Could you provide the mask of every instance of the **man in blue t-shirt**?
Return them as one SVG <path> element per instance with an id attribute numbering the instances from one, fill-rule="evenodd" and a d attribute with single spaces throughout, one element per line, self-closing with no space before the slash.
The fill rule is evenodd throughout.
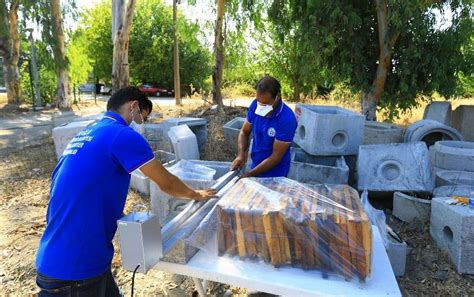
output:
<path id="1" fill-rule="evenodd" d="M 41 290 L 38 296 L 121 296 L 111 272 L 111 263 L 114 252 L 112 241 L 117 228 L 117 221 L 122 215 L 129 187 L 131 172 L 138 168 L 165 192 L 173 196 L 201 200 L 206 200 L 214 196 L 215 192 L 211 190 L 195 191 L 184 184 L 180 179 L 168 172 L 155 157 L 146 140 L 128 125 L 139 126 L 143 124 L 152 110 L 152 102 L 135 87 L 126 87 L 113 94 L 107 104 L 107 111 L 102 119 L 79 133 L 70 141 L 53 172 L 49 204 L 46 218 L 47 224 L 36 255 L 37 283 Z"/>
<path id="2" fill-rule="evenodd" d="M 250 165 L 250 170 L 241 177 L 274 177 L 287 176 L 290 165 L 290 146 L 293 140 L 297 125 L 296 117 L 293 112 L 287 105 L 282 102 L 281 95 L 281 87 L 279 82 L 274 77 L 266 76 L 257 83 L 256 90 L 256 98 L 251 104 L 248 111 L 246 120 L 240 131 L 238 139 L 238 157 L 233 161 L 231 169 L 233 170 L 244 167 L 247 159 L 249 144 L 249 137 L 252 132 L 253 136 L 253 141 L 251 153 L 252 162 Z"/>

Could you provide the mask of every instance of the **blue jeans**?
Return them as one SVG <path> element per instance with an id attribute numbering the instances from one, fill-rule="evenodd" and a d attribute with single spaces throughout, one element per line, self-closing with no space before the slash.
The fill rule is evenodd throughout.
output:
<path id="1" fill-rule="evenodd" d="M 121 296 L 110 269 L 103 274 L 89 279 L 73 281 L 60 280 L 49 277 L 38 272 L 36 279 L 37 284 L 41 290 L 38 296 L 42 297 L 53 296 L 74 296 L 87 297 L 91 296 L 110 297 Z"/>

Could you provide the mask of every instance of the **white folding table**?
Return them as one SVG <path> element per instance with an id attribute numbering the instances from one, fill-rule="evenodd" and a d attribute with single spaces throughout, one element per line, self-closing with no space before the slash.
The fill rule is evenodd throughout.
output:
<path id="1" fill-rule="evenodd" d="M 336 276 L 331 275 L 327 278 L 323 278 L 321 272 L 315 271 L 305 271 L 301 269 L 289 267 L 274 268 L 272 265 L 261 262 L 242 261 L 236 257 L 218 257 L 200 250 L 186 265 L 159 261 L 153 269 L 192 277 L 200 294 L 205 296 L 205 288 L 208 280 L 218 282 L 277 295 L 290 296 L 370 296 L 401 296 L 399 288 L 377 227 L 373 225 L 373 252 L 371 276 L 364 283 L 356 279 L 348 281 Z M 204 280 L 204 286 L 200 280 Z"/>

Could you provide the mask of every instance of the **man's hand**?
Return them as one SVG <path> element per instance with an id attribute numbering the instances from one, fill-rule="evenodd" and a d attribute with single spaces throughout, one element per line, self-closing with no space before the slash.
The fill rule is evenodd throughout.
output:
<path id="1" fill-rule="evenodd" d="M 195 190 L 195 194 L 192 199 L 198 201 L 204 201 L 217 197 L 216 194 L 218 193 L 214 190 L 210 189 L 205 189 L 207 190 Z"/>
<path id="2" fill-rule="evenodd" d="M 246 162 L 246 158 L 243 156 L 239 156 L 233 160 L 231 167 L 231 171 L 232 171 L 243 168 L 245 166 Z"/>

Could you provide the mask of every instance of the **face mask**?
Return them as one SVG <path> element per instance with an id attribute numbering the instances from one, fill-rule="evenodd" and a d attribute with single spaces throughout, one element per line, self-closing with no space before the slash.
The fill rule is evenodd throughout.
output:
<path id="1" fill-rule="evenodd" d="M 134 117 L 133 112 L 131 112 L 132 120 L 132 121 L 129 126 L 138 133 L 142 135 L 143 135 L 145 131 L 144 124 L 144 120 L 140 110 L 138 106 L 138 112 L 140 116 L 142 124 L 138 124 L 135 120 Z"/>
<path id="2" fill-rule="evenodd" d="M 256 107 L 255 114 L 256 114 L 260 116 L 264 117 L 273 110 L 273 106 L 271 105 L 265 105 L 257 104 L 257 109 Z"/>

